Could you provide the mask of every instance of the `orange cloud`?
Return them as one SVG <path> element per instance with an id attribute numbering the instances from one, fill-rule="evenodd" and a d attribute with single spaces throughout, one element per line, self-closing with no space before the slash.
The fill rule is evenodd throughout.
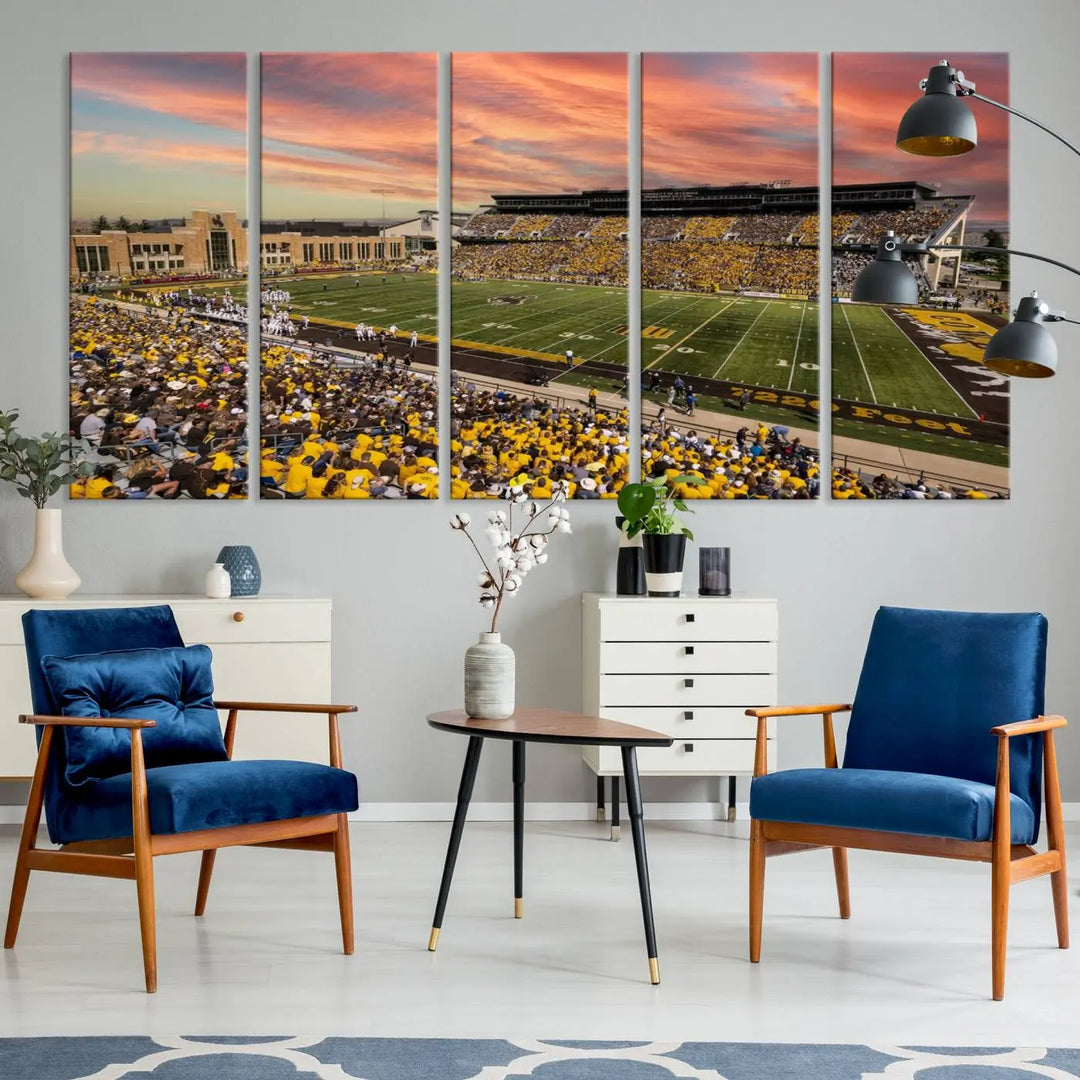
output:
<path id="1" fill-rule="evenodd" d="M 974 219 L 1002 223 L 1008 220 L 1008 114 L 978 102 L 969 102 L 978 122 L 979 144 L 974 152 L 954 158 L 921 158 L 902 153 L 895 148 L 896 128 L 906 108 L 921 95 L 918 83 L 941 58 L 937 55 L 912 53 L 840 53 L 833 56 L 833 183 L 858 183 L 897 180 L 915 180 L 938 185 L 943 194 L 975 194 Z M 999 52 L 951 55 L 949 60 L 977 84 L 978 92 L 1003 103 L 1008 103 L 1008 56 Z"/>
<path id="2" fill-rule="evenodd" d="M 720 185 L 786 179 L 798 185 L 817 183 L 818 105 L 818 61 L 815 53 L 657 53 L 642 57 L 643 184 L 646 188 L 703 184 Z"/>
<path id="3" fill-rule="evenodd" d="M 628 99 L 626 55 L 619 53 L 471 53 L 452 56 L 453 178 L 455 207 L 469 209 L 499 193 L 627 186 Z"/>

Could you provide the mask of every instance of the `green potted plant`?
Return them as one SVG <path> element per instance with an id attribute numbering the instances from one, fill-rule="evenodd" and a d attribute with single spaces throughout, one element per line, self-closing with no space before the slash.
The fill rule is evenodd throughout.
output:
<path id="1" fill-rule="evenodd" d="M 39 599 L 62 599 L 76 590 L 81 583 L 80 577 L 68 563 L 63 553 L 61 509 L 47 507 L 48 500 L 63 486 L 88 473 L 92 466 L 75 462 L 73 452 L 76 443 L 68 436 L 51 432 L 32 438 L 20 435 L 15 426 L 18 410 L 0 411 L 0 480 L 13 484 L 19 494 L 31 500 L 36 507 L 34 551 L 30 561 L 15 578 L 15 585 L 27 595 Z"/>
<path id="2" fill-rule="evenodd" d="M 704 484 L 703 478 L 689 475 L 680 475 L 668 480 L 665 476 L 623 486 L 618 496 L 618 506 L 626 521 L 624 528 L 629 539 L 641 534 L 643 539 L 646 585 L 649 596 L 680 596 L 686 541 L 694 536 L 678 514 L 692 512 L 674 490 L 681 484 L 696 485 Z"/>

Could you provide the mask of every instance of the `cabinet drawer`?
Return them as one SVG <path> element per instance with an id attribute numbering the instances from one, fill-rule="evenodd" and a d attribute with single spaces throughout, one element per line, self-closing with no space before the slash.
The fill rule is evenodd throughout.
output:
<path id="1" fill-rule="evenodd" d="M 726 600 L 704 603 L 696 598 L 674 599 L 649 598 L 600 605 L 600 639 L 607 641 L 775 641 L 777 636 L 777 610 L 775 604 L 732 600 Z"/>
<path id="2" fill-rule="evenodd" d="M 172 602 L 171 607 L 185 643 L 218 643 L 330 641 L 331 605 L 325 601 L 279 601 L 237 597 L 220 601 Z"/>
<path id="3" fill-rule="evenodd" d="M 744 709 L 736 707 L 689 707 L 685 708 L 670 706 L 653 707 L 616 706 L 603 709 L 603 717 L 668 734 L 677 739 L 695 738 L 730 739 L 755 739 L 757 719 L 745 715 Z M 775 720 L 769 719 L 769 738 L 774 736 Z"/>
<path id="4" fill-rule="evenodd" d="M 716 675 L 620 674 L 601 676 L 599 682 L 599 704 L 602 712 L 618 706 L 677 706 L 682 707 L 726 705 L 748 707 L 772 704 L 776 699 L 776 674 L 746 675 Z"/>
<path id="5" fill-rule="evenodd" d="M 713 740 L 678 741 L 670 747 L 638 748 L 637 754 L 640 775 L 716 775 L 753 774 L 755 746 L 754 740 Z M 600 773 L 618 775 L 622 773 L 621 753 L 618 747 L 599 747 L 590 764 L 596 761 Z M 771 771 L 775 766 L 775 742 L 770 740 L 768 747 L 768 766 Z"/>
<path id="6" fill-rule="evenodd" d="M 600 647 L 600 673 L 605 674 L 667 673 L 732 674 L 776 673 L 777 669 L 777 650 L 774 642 L 690 642 L 661 641 L 645 642 L 603 642 Z"/>

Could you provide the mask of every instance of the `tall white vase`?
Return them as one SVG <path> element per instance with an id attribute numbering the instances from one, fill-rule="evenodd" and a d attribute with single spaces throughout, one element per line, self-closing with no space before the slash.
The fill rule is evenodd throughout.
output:
<path id="1" fill-rule="evenodd" d="M 35 520 L 35 544 L 31 559 L 15 578 L 15 585 L 25 594 L 36 599 L 63 599 L 78 589 L 82 580 L 64 557 L 62 541 L 62 511 L 58 509 L 37 509 Z"/>
<path id="2" fill-rule="evenodd" d="M 510 716 L 515 710 L 515 654 L 510 647 L 502 643 L 500 633 L 481 632 L 478 643 L 466 649 L 464 669 L 465 710 L 468 716 L 475 718 L 502 719 Z"/>

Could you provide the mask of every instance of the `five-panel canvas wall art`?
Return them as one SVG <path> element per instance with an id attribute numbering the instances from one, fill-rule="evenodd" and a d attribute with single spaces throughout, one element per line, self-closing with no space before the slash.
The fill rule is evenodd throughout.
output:
<path id="1" fill-rule="evenodd" d="M 438 207 L 440 61 L 435 53 L 266 53 L 259 58 L 258 99 L 249 100 L 246 56 L 217 53 L 74 54 L 71 59 L 70 411 L 94 471 L 73 487 L 73 498 L 437 499 L 537 497 L 614 498 L 630 477 L 698 477 L 679 492 L 695 499 L 1007 498 L 1009 382 L 980 365 L 981 347 L 1010 314 L 1007 259 L 977 249 L 1008 244 L 1008 127 L 998 114 L 981 117 L 978 149 L 962 158 L 913 157 L 895 149 L 895 126 L 934 58 L 920 54 L 842 53 L 831 56 L 831 207 L 821 212 L 821 62 L 815 53 L 455 53 L 441 81 L 449 95 L 450 194 Z M 919 299 L 908 305 L 853 302 L 852 284 L 888 232 L 904 245 Z M 954 58 L 999 100 L 1007 100 L 1008 56 L 983 53 Z M 258 317 L 250 320 L 248 176 L 259 172 Z M 449 403 L 439 402 L 439 264 L 449 276 Z M 259 327 L 258 372 L 249 369 L 248 325 Z M 631 128 L 631 86 L 640 94 L 640 126 Z M 831 431 L 832 461 L 821 461 L 823 427 Z M 640 182 L 630 176 L 633 145 L 640 146 Z M 824 354 L 832 393 L 822 408 Z"/>

